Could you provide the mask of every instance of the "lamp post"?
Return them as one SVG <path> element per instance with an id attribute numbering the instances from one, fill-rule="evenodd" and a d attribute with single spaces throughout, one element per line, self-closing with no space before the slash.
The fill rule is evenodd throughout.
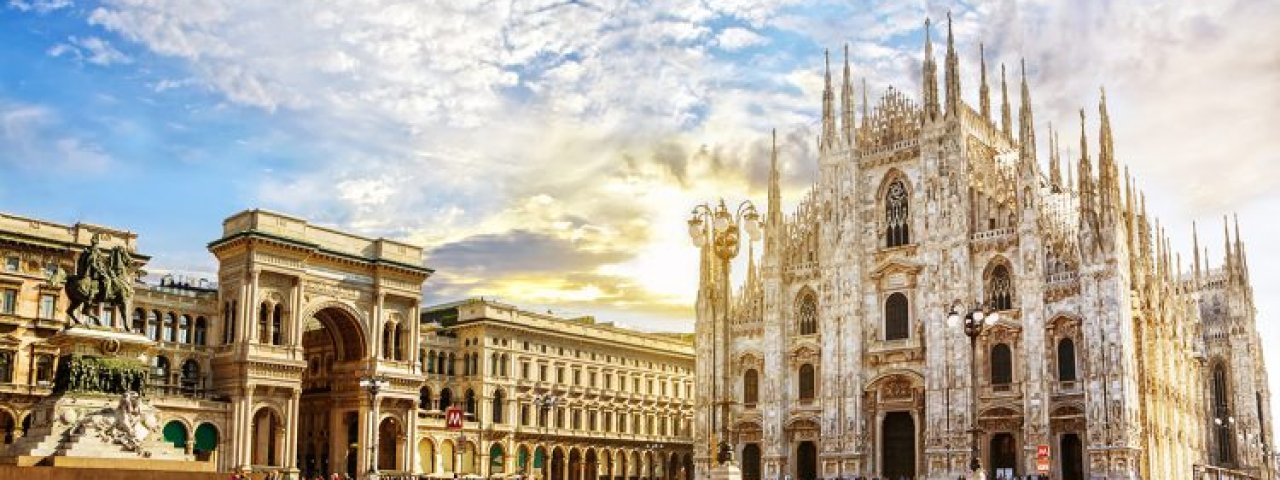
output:
<path id="1" fill-rule="evenodd" d="M 981 468 L 979 437 L 981 431 L 977 423 L 977 380 L 976 347 L 977 339 L 987 327 L 995 324 L 998 319 L 998 313 L 989 310 L 985 305 L 978 303 L 966 313 L 960 313 L 957 305 L 953 305 L 947 320 L 948 326 L 953 329 L 963 326 L 963 332 L 970 338 L 970 353 L 971 367 L 970 390 L 971 440 L 971 457 L 970 466 L 972 480 L 980 480 L 986 477 Z"/>
<path id="2" fill-rule="evenodd" d="M 377 462 L 378 428 L 377 421 L 378 411 L 377 394 L 388 385 L 388 381 L 383 377 L 374 375 L 362 378 L 358 385 L 369 394 L 371 407 L 370 421 L 369 425 L 372 433 L 372 441 L 370 445 L 370 449 L 369 468 L 366 476 L 371 480 L 376 480 L 378 475 Z"/>
<path id="3" fill-rule="evenodd" d="M 535 395 L 533 402 L 539 413 L 541 426 L 539 439 L 539 444 L 545 439 L 546 431 L 550 422 L 550 413 L 555 407 L 559 405 L 562 399 L 555 395 L 548 393 Z M 548 470 L 547 463 L 549 460 L 544 452 L 543 465 L 543 469 Z M 537 447 L 535 445 L 534 456 L 534 460 L 536 460 Z"/>
<path id="4" fill-rule="evenodd" d="M 749 200 L 741 202 L 734 213 L 730 212 L 722 198 L 715 207 L 705 203 L 695 206 L 688 221 L 689 234 L 692 242 L 698 248 L 711 248 L 715 258 L 719 263 L 719 276 L 715 278 L 710 300 L 712 331 L 711 393 L 712 401 L 709 407 L 708 449 L 717 448 L 714 436 L 720 436 L 715 462 L 722 465 L 733 460 L 732 448 L 726 439 L 728 401 L 721 398 L 718 374 L 716 367 L 717 347 L 721 346 L 717 327 L 727 310 L 729 269 L 730 261 L 739 254 L 741 229 L 745 229 L 751 242 L 759 239 L 761 232 L 760 216 L 755 207 Z M 719 423 L 717 419 L 717 406 L 719 406 Z M 722 301 L 724 308 L 716 308 Z M 713 434 L 717 427 L 720 431 Z"/>

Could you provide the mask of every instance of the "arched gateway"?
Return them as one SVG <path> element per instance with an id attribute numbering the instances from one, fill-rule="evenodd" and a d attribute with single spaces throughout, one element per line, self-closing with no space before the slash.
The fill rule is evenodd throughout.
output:
<path id="1" fill-rule="evenodd" d="M 310 224 L 301 219 L 254 209 L 225 220 L 222 237 L 208 246 L 219 262 L 219 296 L 231 324 L 210 337 L 227 339 L 227 345 L 212 358 L 216 390 L 232 402 L 232 419 L 225 467 L 241 470 L 293 472 L 308 476 L 336 473 L 363 474 L 377 460 L 382 471 L 413 471 L 418 451 L 390 438 L 374 442 L 380 430 L 415 431 L 419 381 L 416 376 L 419 301 L 422 284 L 433 271 L 421 266 L 422 248 L 383 239 L 369 239 Z M 359 381 L 372 375 L 387 381 L 374 399 Z M 279 412 L 279 431 L 265 434 L 263 412 Z M 395 450 L 375 453 L 372 444 Z"/>

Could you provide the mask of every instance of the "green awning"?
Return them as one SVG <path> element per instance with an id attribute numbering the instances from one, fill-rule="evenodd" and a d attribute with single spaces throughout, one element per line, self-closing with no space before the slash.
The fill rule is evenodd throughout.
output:
<path id="1" fill-rule="evenodd" d="M 211 424 L 203 424 L 196 428 L 194 437 L 195 443 L 195 450 L 206 452 L 217 450 L 218 438 L 217 430 Z"/>
<path id="2" fill-rule="evenodd" d="M 177 447 L 186 447 L 187 432 L 185 426 L 181 423 L 177 421 L 172 421 L 165 425 L 162 432 L 164 441 L 172 444 Z"/>

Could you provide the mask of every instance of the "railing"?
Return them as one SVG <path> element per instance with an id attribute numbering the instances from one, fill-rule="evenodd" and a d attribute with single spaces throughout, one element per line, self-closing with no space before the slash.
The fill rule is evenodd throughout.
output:
<path id="1" fill-rule="evenodd" d="M 1208 465 L 1193 465 L 1193 470 L 1196 480 L 1260 480 L 1261 476 L 1243 471 Z"/>
<path id="2" fill-rule="evenodd" d="M 1012 235 L 1015 231 L 1010 226 L 1005 228 L 999 228 L 975 233 L 971 236 L 973 241 L 981 241 L 999 238 Z"/>
<path id="3" fill-rule="evenodd" d="M 1078 277 L 1078 272 L 1072 271 L 1067 271 L 1049 275 L 1046 281 L 1050 284 L 1062 284 L 1069 283 L 1076 280 Z"/>

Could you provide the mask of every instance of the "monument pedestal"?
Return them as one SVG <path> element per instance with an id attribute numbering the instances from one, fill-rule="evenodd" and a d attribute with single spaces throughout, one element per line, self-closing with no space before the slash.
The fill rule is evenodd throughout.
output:
<path id="1" fill-rule="evenodd" d="M 711 480 L 742 480 L 742 474 L 741 470 L 734 462 L 730 461 L 731 462 L 726 462 L 714 467 L 710 471 L 710 476 Z"/>
<path id="2" fill-rule="evenodd" d="M 194 456 L 162 439 L 156 410 L 138 396 L 142 392 L 129 391 L 126 380 L 137 380 L 140 385 L 155 344 L 143 335 L 77 325 L 52 337 L 47 342 L 58 347 L 62 358 L 59 369 L 67 369 L 74 364 L 78 370 L 74 379 L 71 371 L 60 371 L 54 394 L 39 401 L 33 408 L 31 426 L 23 437 L 6 448 L 0 456 L 0 463 L 93 468 L 182 471 L 209 471 L 214 466 L 206 462 L 194 462 Z M 107 360 L 82 360 L 77 357 L 94 357 Z"/>

